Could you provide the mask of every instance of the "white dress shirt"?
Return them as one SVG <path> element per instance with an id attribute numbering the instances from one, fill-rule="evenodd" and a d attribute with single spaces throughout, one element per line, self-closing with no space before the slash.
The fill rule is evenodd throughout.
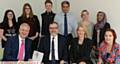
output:
<path id="1" fill-rule="evenodd" d="M 55 52 L 54 50 L 55 54 L 55 60 L 59 60 L 58 55 L 58 36 L 57 34 L 54 38 L 54 46 L 55 50 L 54 48 Z M 50 36 L 50 49 L 49 60 L 52 60 L 52 40 L 53 36 Z"/>
<path id="2" fill-rule="evenodd" d="M 24 46 L 25 47 L 25 43 L 25 39 L 22 39 L 19 34 L 19 50 L 18 55 L 20 51 L 20 49 L 22 42 L 21 40 L 24 40 Z M 25 53 L 25 49 L 26 48 L 24 48 L 23 59 L 24 61 Z"/>

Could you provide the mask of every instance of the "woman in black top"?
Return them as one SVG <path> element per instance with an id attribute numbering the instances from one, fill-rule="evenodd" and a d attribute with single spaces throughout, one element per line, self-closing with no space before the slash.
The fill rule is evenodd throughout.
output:
<path id="1" fill-rule="evenodd" d="M 31 7 L 29 3 L 25 3 L 23 7 L 23 11 L 22 15 L 18 18 L 18 26 L 21 26 L 19 25 L 25 22 L 29 24 L 31 29 L 30 30 L 29 36 L 31 40 L 32 39 L 33 40 L 38 37 L 38 35 L 40 32 L 40 24 L 37 16 L 33 14 L 32 8 Z"/>
<path id="2" fill-rule="evenodd" d="M 7 9 L 4 15 L 4 18 L 2 24 L 4 27 L 5 32 L 4 30 L 4 32 L 6 37 L 9 38 L 7 37 L 15 36 L 17 32 L 17 25 L 15 15 L 13 11 L 13 10 L 8 9 L 8 11 Z"/>
<path id="3" fill-rule="evenodd" d="M 70 53 L 70 59 L 72 63 L 79 63 L 81 60 L 84 60 L 85 63 L 90 64 L 91 64 L 91 59 L 90 61 L 91 57 L 90 59 L 90 54 L 92 47 L 92 40 L 91 40 L 87 38 L 85 37 L 87 37 L 86 30 L 82 25 L 79 25 L 77 29 L 77 35 L 78 37 L 73 39 L 71 44 Z M 84 61 L 82 61 L 82 62 L 83 62 Z"/>
<path id="4" fill-rule="evenodd" d="M 107 18 L 105 13 L 101 11 L 100 10 L 97 14 L 97 22 L 94 27 L 93 33 L 93 37 L 92 38 L 94 42 L 94 44 L 92 44 L 96 47 L 99 47 L 100 43 L 104 40 L 104 36 L 106 29 L 110 28 L 110 24 L 107 22 Z"/>
<path id="5" fill-rule="evenodd" d="M 34 50 L 38 49 L 37 48 L 37 45 L 39 40 L 40 26 L 40 24 L 37 16 L 33 14 L 32 8 L 30 4 L 29 3 L 25 3 L 23 7 L 23 11 L 22 15 L 18 18 L 18 26 L 19 28 L 21 24 L 25 22 L 26 24 L 27 22 L 30 26 L 30 31 L 28 36 L 32 41 L 33 39 L 32 48 L 31 46 L 32 50 L 33 53 L 33 49 Z M 32 53 L 31 53 L 31 54 L 32 54 Z"/>

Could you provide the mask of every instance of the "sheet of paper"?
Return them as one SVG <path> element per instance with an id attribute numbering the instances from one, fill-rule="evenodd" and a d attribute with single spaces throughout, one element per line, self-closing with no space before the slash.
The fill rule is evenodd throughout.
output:
<path id="1" fill-rule="evenodd" d="M 41 64 L 44 54 L 44 53 L 37 51 L 35 51 L 33 52 L 32 61 L 39 61 Z"/>

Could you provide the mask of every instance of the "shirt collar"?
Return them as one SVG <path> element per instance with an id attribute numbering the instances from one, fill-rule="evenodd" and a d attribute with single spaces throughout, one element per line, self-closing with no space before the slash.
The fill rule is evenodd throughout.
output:
<path id="1" fill-rule="evenodd" d="M 26 39 L 22 39 L 20 35 L 19 36 L 19 40 L 24 40 Z"/>
<path id="2" fill-rule="evenodd" d="M 54 39 L 55 39 L 59 36 L 57 34 L 55 37 L 54 35 Z M 50 37 L 53 38 L 52 34 Z"/>

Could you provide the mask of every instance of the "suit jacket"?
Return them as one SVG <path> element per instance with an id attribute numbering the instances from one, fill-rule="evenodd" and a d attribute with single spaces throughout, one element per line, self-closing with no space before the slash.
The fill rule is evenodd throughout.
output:
<path id="1" fill-rule="evenodd" d="M 49 61 L 50 47 L 50 35 L 42 38 L 41 39 L 40 44 L 39 51 L 44 53 L 43 62 L 48 62 Z M 67 60 L 68 56 L 67 52 L 66 41 L 65 39 L 62 35 L 58 35 L 58 55 L 59 61 L 62 60 L 68 61 Z"/>
<path id="2" fill-rule="evenodd" d="M 17 61 L 18 59 L 17 60 L 19 49 L 19 37 L 17 36 L 13 36 L 15 37 L 12 37 L 8 39 L 5 47 L 3 60 L 6 61 Z M 25 41 L 25 52 L 24 61 L 28 61 L 26 60 L 30 59 L 31 45 L 32 41 L 30 39 L 26 38 Z"/>
<path id="3" fill-rule="evenodd" d="M 49 12 L 45 12 L 41 14 L 42 21 L 42 25 L 41 34 L 44 35 L 49 35 L 50 34 L 49 31 L 49 24 L 53 22 L 54 21 L 55 13 L 51 12 L 47 13 Z"/>

